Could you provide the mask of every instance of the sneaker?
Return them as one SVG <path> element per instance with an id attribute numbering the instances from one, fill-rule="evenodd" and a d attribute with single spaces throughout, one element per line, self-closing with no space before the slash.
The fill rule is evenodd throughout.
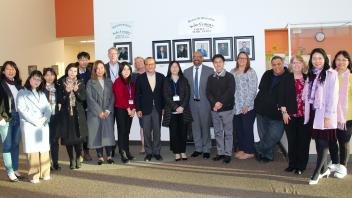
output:
<path id="1" fill-rule="evenodd" d="M 333 164 L 330 160 L 329 166 L 328 164 L 328 168 L 329 168 L 331 172 L 336 172 L 337 171 L 339 167 L 338 168 L 339 164 Z"/>
<path id="2" fill-rule="evenodd" d="M 345 177 L 347 174 L 347 169 L 344 165 L 340 164 L 339 164 L 338 168 L 334 174 L 334 177 L 341 179 Z"/>

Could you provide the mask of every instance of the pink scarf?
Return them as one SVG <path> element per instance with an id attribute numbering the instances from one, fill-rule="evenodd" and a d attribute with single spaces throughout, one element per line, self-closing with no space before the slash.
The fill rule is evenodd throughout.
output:
<path id="1" fill-rule="evenodd" d="M 348 111 L 348 90 L 349 84 L 350 72 L 348 69 L 343 73 L 338 75 L 343 80 L 339 82 L 341 82 L 339 85 L 339 96 L 337 112 L 338 129 L 345 130 L 346 128 L 346 123 Z"/>

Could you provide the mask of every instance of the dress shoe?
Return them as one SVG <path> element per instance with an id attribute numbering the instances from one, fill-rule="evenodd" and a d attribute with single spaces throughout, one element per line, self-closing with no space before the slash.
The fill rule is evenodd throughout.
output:
<path id="1" fill-rule="evenodd" d="M 114 164 L 114 160 L 112 158 L 108 158 L 110 159 L 107 159 L 107 163 L 110 164 Z"/>
<path id="2" fill-rule="evenodd" d="M 296 169 L 294 173 L 298 175 L 302 175 L 304 171 L 302 170 Z"/>
<path id="3" fill-rule="evenodd" d="M 216 155 L 213 159 L 213 161 L 218 161 L 224 159 L 224 155 Z"/>
<path id="4" fill-rule="evenodd" d="M 325 172 L 319 175 L 321 178 L 325 178 L 324 177 L 328 178 L 331 173 L 330 169 L 327 169 Z"/>
<path id="5" fill-rule="evenodd" d="M 262 163 L 268 163 L 274 160 L 264 157 L 262 157 L 261 160 Z"/>
<path id="6" fill-rule="evenodd" d="M 318 177 L 314 179 L 312 177 L 309 181 L 309 185 L 314 185 L 318 184 L 318 183 L 320 179 L 319 175 Z"/>
<path id="7" fill-rule="evenodd" d="M 13 172 L 12 174 L 8 175 L 10 181 L 13 182 L 18 182 L 19 180 Z"/>
<path id="8" fill-rule="evenodd" d="M 179 154 L 175 154 L 175 161 L 179 161 L 182 160 L 181 155 Z"/>
<path id="9" fill-rule="evenodd" d="M 223 161 L 226 165 L 227 164 L 231 162 L 231 156 L 227 156 L 225 155 L 223 159 Z"/>
<path id="10" fill-rule="evenodd" d="M 81 167 L 81 163 L 79 158 L 77 159 L 76 160 L 76 169 L 80 169 Z"/>
<path id="11" fill-rule="evenodd" d="M 152 157 L 152 155 L 151 154 L 147 154 L 144 159 L 144 161 L 148 162 L 151 161 Z"/>
<path id="12" fill-rule="evenodd" d="M 202 152 L 194 151 L 191 155 L 191 157 L 197 157 L 202 154 Z"/>
<path id="13" fill-rule="evenodd" d="M 21 175 L 19 172 L 15 171 L 15 173 L 14 173 L 18 180 L 21 181 L 25 180 L 26 178 L 26 177 Z"/>
<path id="14" fill-rule="evenodd" d="M 154 155 L 154 158 L 159 161 L 163 160 L 162 156 L 159 154 L 158 155 Z"/>
<path id="15" fill-rule="evenodd" d="M 54 170 L 61 170 L 61 168 L 58 163 L 54 163 L 52 167 L 53 167 Z"/>
<path id="16" fill-rule="evenodd" d="M 89 153 L 90 152 L 85 152 L 83 157 L 84 161 L 91 161 L 92 159 L 92 158 Z"/>
<path id="17" fill-rule="evenodd" d="M 121 161 L 124 163 L 128 163 L 129 160 L 125 151 L 121 151 L 120 153 L 121 157 Z"/>
<path id="18" fill-rule="evenodd" d="M 188 160 L 188 159 L 185 153 L 181 153 L 181 156 L 182 160 Z"/>
<path id="19" fill-rule="evenodd" d="M 134 156 L 130 154 L 130 152 L 125 153 L 127 154 L 127 158 L 130 160 L 134 160 L 136 158 Z"/>
<path id="20" fill-rule="evenodd" d="M 99 159 L 97 162 L 98 165 L 102 165 L 103 164 L 103 160 Z"/>
<path id="21" fill-rule="evenodd" d="M 287 172 L 291 172 L 295 170 L 296 169 L 292 167 L 288 167 L 284 170 Z"/>
<path id="22" fill-rule="evenodd" d="M 115 157 L 115 149 L 113 149 L 111 153 L 111 156 L 114 157 Z"/>
<path id="23" fill-rule="evenodd" d="M 262 162 L 262 157 L 260 153 L 256 152 L 255 152 L 254 156 L 255 156 L 256 161 L 260 162 L 261 160 Z"/>
<path id="24" fill-rule="evenodd" d="M 203 153 L 203 159 L 209 159 L 210 157 L 210 153 Z"/>

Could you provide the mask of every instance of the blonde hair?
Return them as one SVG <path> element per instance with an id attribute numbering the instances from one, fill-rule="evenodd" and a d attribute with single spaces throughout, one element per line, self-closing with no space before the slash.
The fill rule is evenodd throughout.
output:
<path id="1" fill-rule="evenodd" d="M 302 70 L 303 71 L 301 72 L 306 74 L 308 70 L 308 66 L 304 60 L 302 56 L 298 55 L 295 55 L 291 58 L 290 63 L 288 66 L 288 68 L 291 73 L 293 72 L 292 68 L 294 60 L 298 60 L 298 61 L 302 62 L 303 66 Z"/>

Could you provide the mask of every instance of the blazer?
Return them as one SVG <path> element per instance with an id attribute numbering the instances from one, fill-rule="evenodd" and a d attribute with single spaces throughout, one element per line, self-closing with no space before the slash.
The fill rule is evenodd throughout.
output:
<path id="1" fill-rule="evenodd" d="M 279 107 L 286 107 L 286 110 L 288 114 L 296 114 L 297 112 L 297 99 L 295 82 L 294 75 L 293 73 L 289 73 L 283 77 L 282 82 L 279 87 L 281 93 L 278 98 L 278 103 Z M 303 75 L 304 80 L 306 80 L 308 75 L 304 74 Z"/>
<path id="2" fill-rule="evenodd" d="M 189 101 L 190 89 L 189 84 L 186 78 L 182 76 L 180 76 L 178 81 L 177 84 L 177 93 L 180 98 L 180 105 L 173 101 L 173 96 L 175 95 L 174 91 L 172 87 L 172 83 L 173 83 L 171 78 L 165 78 L 165 80 L 163 88 L 165 104 L 163 119 L 162 124 L 163 126 L 168 127 L 170 123 L 171 117 L 172 112 L 176 112 L 174 111 L 180 106 L 184 108 L 183 115 L 183 119 L 184 123 L 188 123 L 193 121 L 189 106 Z"/>
<path id="3" fill-rule="evenodd" d="M 136 111 L 142 111 L 143 115 L 147 115 L 151 113 L 153 108 L 153 101 L 158 112 L 161 113 L 161 112 L 164 107 L 163 89 L 164 79 L 165 78 L 163 74 L 156 72 L 155 73 L 156 79 L 156 83 L 154 91 L 152 91 L 147 77 L 147 73 L 145 72 L 137 77 L 135 85 L 136 86 L 135 95 L 135 99 Z"/>
<path id="4" fill-rule="evenodd" d="M 322 97 L 322 107 L 315 110 L 315 115 L 313 123 L 313 128 L 322 130 L 327 129 L 337 129 L 337 108 L 339 92 L 338 75 L 336 71 L 330 68 L 330 69 L 326 71 L 326 78 L 324 82 L 316 84 L 322 88 L 321 97 L 317 93 L 314 98 Z M 305 103 L 304 116 L 304 123 L 307 124 L 309 120 L 310 112 L 310 104 L 308 101 L 308 93 L 309 87 L 308 83 L 309 83 L 307 78 L 305 85 L 303 95 Z M 329 118 L 331 122 L 331 128 L 324 128 L 324 118 Z"/>
<path id="5" fill-rule="evenodd" d="M 50 105 L 44 93 L 42 92 L 38 92 L 39 98 L 37 98 L 31 90 L 23 89 L 18 92 L 17 98 L 17 108 L 19 113 L 20 119 L 20 126 L 22 134 L 23 147 L 24 153 L 45 152 L 50 151 L 49 136 L 49 127 L 48 123 L 50 119 L 51 115 Z M 45 116 L 47 121 L 44 125 L 38 126 L 37 121 Z"/>
<path id="6" fill-rule="evenodd" d="M 112 81 L 109 79 L 104 79 L 104 89 L 98 80 L 92 80 L 92 79 L 88 81 L 86 89 L 88 109 L 87 114 L 88 136 L 88 148 L 98 148 L 106 146 L 111 146 L 115 144 L 114 131 L 114 95 L 112 89 Z M 101 119 L 99 116 L 100 113 L 106 111 L 107 109 L 110 113 L 106 119 Z"/>
<path id="7" fill-rule="evenodd" d="M 11 119 L 11 112 L 16 111 L 15 104 L 15 100 L 17 100 L 13 97 L 10 89 L 5 81 L 6 80 L 1 80 L 0 83 L 0 120 L 5 119 L 6 122 L 9 122 Z M 21 88 L 21 86 L 20 85 L 16 85 L 16 87 L 19 91 Z"/>

